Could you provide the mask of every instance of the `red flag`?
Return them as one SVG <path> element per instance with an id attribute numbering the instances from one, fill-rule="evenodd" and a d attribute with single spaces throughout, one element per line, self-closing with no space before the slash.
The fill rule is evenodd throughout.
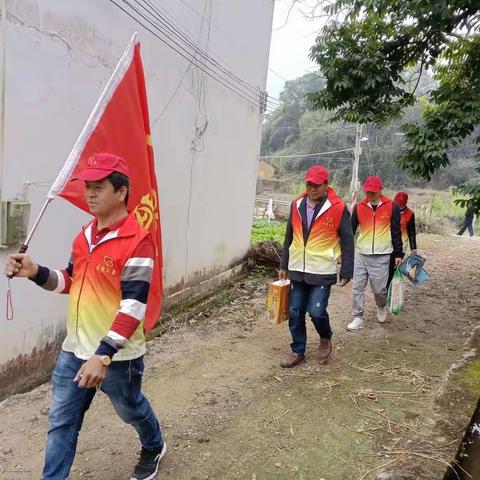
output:
<path id="1" fill-rule="evenodd" d="M 155 172 L 154 157 L 150 136 L 150 126 L 144 74 L 140 53 L 140 45 L 135 34 L 122 57 L 84 128 L 66 164 L 49 193 L 49 197 L 59 195 L 85 211 L 89 211 L 84 195 L 84 183 L 68 180 L 86 167 L 88 158 L 94 153 L 107 152 L 121 156 L 126 160 L 130 173 L 130 193 L 128 205 L 129 210 L 135 212 L 138 221 L 150 232 L 155 245 L 156 257 L 144 323 L 146 331 L 150 331 L 159 319 L 162 305 L 162 247 L 157 184 Z"/>

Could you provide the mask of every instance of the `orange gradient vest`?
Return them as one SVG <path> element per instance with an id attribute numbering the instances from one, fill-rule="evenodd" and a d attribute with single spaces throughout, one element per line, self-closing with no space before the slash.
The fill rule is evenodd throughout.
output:
<path id="1" fill-rule="evenodd" d="M 406 252 L 409 247 L 409 240 L 407 227 L 413 215 L 413 211 L 407 207 L 405 207 L 405 208 L 401 213 L 400 224 L 401 222 L 401 230 L 403 246 L 404 252 Z"/>
<path id="2" fill-rule="evenodd" d="M 338 197 L 333 189 L 329 188 L 326 200 L 316 217 L 312 219 L 311 229 L 306 244 L 304 240 L 302 220 L 299 210 L 302 201 L 306 196 L 306 192 L 294 200 L 292 207 L 292 217 L 293 239 L 289 251 L 289 257 L 288 270 L 320 275 L 332 275 L 337 273 L 337 262 L 340 255 L 340 238 L 338 232 L 346 203 Z"/>
<path id="3" fill-rule="evenodd" d="M 358 227 L 359 233 L 356 246 L 359 253 L 368 255 L 377 254 L 389 254 L 393 252 L 391 233 L 391 226 L 393 203 L 390 199 L 382 195 L 380 199 L 382 201 L 375 210 L 371 207 L 366 199 L 357 204 L 357 215 L 359 224 Z"/>
<path id="4" fill-rule="evenodd" d="M 87 359 L 94 353 L 101 339 L 106 336 L 114 320 L 122 298 L 121 287 L 121 275 L 125 264 L 135 251 L 140 242 L 148 235 L 148 231 L 141 226 L 136 219 L 134 214 L 130 214 L 123 225 L 117 230 L 109 233 L 94 247 L 90 248 L 91 223 L 84 228 L 74 241 L 72 254 L 74 261 L 74 267 L 67 317 L 67 335 L 62 348 L 67 351 L 74 353 L 78 358 Z M 143 321 L 138 327 L 125 345 L 115 356 L 115 360 L 127 360 L 139 357 L 145 352 L 145 341 L 143 329 Z"/>

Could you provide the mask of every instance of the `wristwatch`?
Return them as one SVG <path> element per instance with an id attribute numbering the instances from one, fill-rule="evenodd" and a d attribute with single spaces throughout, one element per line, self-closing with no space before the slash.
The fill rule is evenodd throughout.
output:
<path id="1" fill-rule="evenodd" d="M 108 355 L 99 355 L 99 357 L 101 361 L 102 364 L 107 367 L 111 364 L 112 360 Z"/>

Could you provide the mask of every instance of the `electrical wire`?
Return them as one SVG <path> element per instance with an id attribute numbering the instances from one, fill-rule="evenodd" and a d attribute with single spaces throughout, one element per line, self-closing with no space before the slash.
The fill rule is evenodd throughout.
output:
<path id="1" fill-rule="evenodd" d="M 201 75 L 201 69 L 196 66 L 194 71 L 197 74 L 193 76 L 194 84 L 194 94 L 196 97 L 194 123 L 194 137 L 191 146 L 189 172 L 189 185 L 188 190 L 187 213 L 185 227 L 185 249 L 184 272 L 184 278 L 187 278 L 188 265 L 189 259 L 189 234 L 192 202 L 194 179 L 194 170 L 196 154 L 204 149 L 204 140 L 203 136 L 207 130 L 208 124 L 208 115 L 205 100 L 206 91 L 205 74 Z M 207 7 L 209 0 L 205 0 L 202 19 L 198 37 L 200 42 L 206 15 Z M 210 7 L 209 24 L 207 38 L 207 49 L 209 48 L 211 20 L 212 12 L 212 0 L 210 0 Z M 182 292 L 181 307 L 180 313 L 182 312 L 185 304 L 184 300 L 185 288 Z M 198 122 L 201 114 L 204 118 L 204 125 L 199 129 Z M 202 142 L 199 149 L 198 141 Z M 200 77 L 200 81 L 196 80 Z"/>
<path id="2" fill-rule="evenodd" d="M 200 53 L 207 61 L 231 78 L 232 80 L 237 81 L 250 92 L 256 95 L 262 92 L 261 88 L 246 81 L 226 68 L 226 67 L 219 62 L 224 62 L 220 57 L 208 51 L 206 52 L 198 46 L 198 42 L 196 43 L 176 24 L 173 18 L 166 10 L 161 8 L 154 0 L 140 0 L 143 5 L 139 5 L 151 15 L 158 20 L 172 33 L 180 40 L 189 47 Z M 274 97 L 267 95 L 267 102 L 278 107 L 283 103 L 280 100 Z M 144 6 L 145 4 L 152 10 L 149 10 Z M 217 61 L 214 57 L 218 58 L 221 61 Z M 135 1 L 138 5 L 138 0 L 134 0 Z"/>
<path id="3" fill-rule="evenodd" d="M 321 127 L 306 127 L 286 126 L 274 126 L 270 127 L 267 127 L 272 130 L 283 129 L 294 129 L 299 131 L 310 130 L 321 131 Z M 355 128 L 355 126 L 351 126 L 347 125 L 348 126 L 341 127 L 336 131 L 341 131 L 346 129 L 349 128 Z"/>
<path id="4" fill-rule="evenodd" d="M 199 152 L 203 151 L 205 146 L 204 137 L 208 127 L 208 115 L 206 103 L 206 75 L 196 66 L 193 78 L 196 100 L 195 105 L 194 128 L 194 138 L 192 142 L 192 151 Z M 210 30 L 212 11 L 212 0 L 205 0 L 204 8 L 199 35 L 200 39 L 202 34 L 207 12 L 207 5 L 210 1 L 210 10 L 208 24 L 209 25 L 207 35 L 206 46 L 207 52 L 209 48 L 210 38 Z M 199 120 L 202 116 L 203 121 L 200 125 Z"/>
<path id="5" fill-rule="evenodd" d="M 257 64 L 263 68 L 267 67 L 266 68 L 279 78 L 285 82 L 290 81 L 276 71 L 266 65 L 261 64 Z M 212 26 L 215 30 L 222 34 L 226 36 L 231 40 L 235 42 L 237 40 L 228 33 L 217 27 L 213 22 Z M 194 7 L 184 0 L 178 0 L 195 14 L 200 17 L 201 15 Z M 224 63 L 227 63 L 217 55 L 215 55 L 218 59 Z M 240 49 L 245 52 L 244 48 Z"/>
<path id="6" fill-rule="evenodd" d="M 169 20 L 165 15 L 169 15 L 172 18 L 165 10 L 160 7 L 152 0 L 140 0 L 144 5 L 147 4 L 151 11 L 144 7 L 142 8 L 159 21 L 172 33 L 180 40 L 190 48 L 192 48 L 202 56 L 216 68 L 220 70 L 232 79 L 240 83 L 252 93 L 257 94 L 261 91 L 260 87 L 251 84 L 229 70 L 219 62 L 213 58 L 209 52 L 206 52 L 197 45 L 173 20 Z M 139 0 L 133 0 L 138 4 L 139 4 Z"/>
<path id="7" fill-rule="evenodd" d="M 285 78 L 285 77 L 278 73 L 274 70 L 272 68 L 268 67 L 269 72 L 270 71 L 279 78 L 285 82 L 290 81 Z"/>
<path id="8" fill-rule="evenodd" d="M 163 35 L 171 42 L 179 48 L 186 54 L 194 58 L 198 62 L 196 57 L 198 52 L 204 58 L 208 60 L 206 56 L 202 54 L 199 46 L 188 40 L 186 41 L 171 28 L 170 29 L 150 10 L 143 5 L 145 4 L 140 5 L 138 0 L 123 0 L 122 2 L 130 7 L 135 13 L 139 15 L 154 28 Z M 222 72 L 217 71 L 206 62 L 202 65 L 205 70 L 210 70 L 210 74 L 215 74 L 235 88 L 237 88 L 245 95 L 250 97 L 254 102 L 257 101 L 257 90 L 253 93 L 247 90 L 242 90 L 243 86 L 227 78 L 223 77 Z M 153 19 L 146 16 L 131 3 L 131 1 L 135 2 L 137 5 L 145 11 L 147 15 L 151 15 Z M 195 53 L 193 54 L 187 49 L 189 48 L 193 49 Z M 187 48 L 181 44 L 187 44 Z M 170 36 L 173 32 L 174 37 Z M 208 74 L 209 72 L 204 72 Z"/>
<path id="9" fill-rule="evenodd" d="M 327 152 L 320 152 L 308 154 L 285 155 L 277 155 L 263 156 L 259 156 L 259 159 L 276 158 L 300 158 L 312 156 L 326 155 L 331 154 L 345 152 L 349 151 L 353 151 L 355 150 L 352 146 L 352 148 L 341 149 Z"/>
<path id="10" fill-rule="evenodd" d="M 341 166 L 328 168 L 329 171 L 341 171 L 346 169 L 353 168 L 352 167 L 351 163 L 350 165 Z M 286 170 L 285 173 L 292 174 L 305 174 L 305 170 L 301 170 Z M 393 162 L 387 161 L 383 161 L 385 162 L 379 162 L 375 165 L 385 165 L 389 164 L 396 167 Z M 368 164 L 359 164 L 359 168 L 368 168 L 371 166 Z M 282 181 L 282 179 L 273 179 L 271 180 L 278 181 Z M 288 181 L 288 178 L 287 180 L 284 181 Z"/>
<path id="11" fill-rule="evenodd" d="M 300 144 L 303 145 L 308 144 L 317 137 L 319 133 L 323 136 L 334 136 L 338 133 L 343 132 L 347 128 L 356 128 L 347 126 L 338 128 L 334 125 L 330 126 L 325 126 L 325 128 L 312 133 L 304 138 L 299 138 Z"/>
<path id="12" fill-rule="evenodd" d="M 154 120 L 152 123 L 152 127 L 155 126 L 155 125 L 158 121 L 166 112 L 176 96 L 185 78 L 190 70 L 193 64 L 189 64 L 185 70 L 178 83 L 171 96 L 162 110 Z"/>
<path id="13" fill-rule="evenodd" d="M 193 49 L 202 55 L 207 61 L 207 62 L 212 64 L 212 69 L 215 68 L 219 69 L 233 80 L 239 82 L 247 91 L 246 93 L 257 95 L 263 91 L 258 87 L 246 81 L 226 68 L 218 61 L 212 57 L 219 57 L 203 50 L 183 31 L 176 25 L 174 21 L 164 17 L 167 15 L 172 18 L 168 12 L 161 8 L 151 0 L 140 0 L 143 5 L 140 5 L 144 10 L 158 20 L 166 28 L 188 47 Z M 270 104 L 275 107 L 279 107 L 282 103 L 279 99 L 267 95 L 267 104 Z M 146 8 L 145 3 L 151 10 Z M 134 0 L 138 4 L 139 6 L 138 0 Z M 209 65 L 205 65 L 207 68 Z"/>
<path id="14" fill-rule="evenodd" d="M 181 56 L 190 63 L 195 64 L 195 59 L 192 60 L 193 56 L 190 52 L 183 53 L 169 43 L 166 39 L 161 37 L 159 33 L 157 33 L 147 26 L 140 20 L 116 2 L 116 0 L 108 0 L 136 22 L 167 46 Z M 223 77 L 219 78 L 201 67 L 198 67 L 208 75 L 233 93 L 237 95 L 254 106 L 258 108 L 260 103 L 257 100 L 247 96 L 230 84 L 225 82 Z M 148 19 L 140 13 L 140 16 L 152 24 Z M 125 0 L 123 0 L 124 3 L 129 3 Z M 137 12 L 134 8 L 133 10 Z"/>

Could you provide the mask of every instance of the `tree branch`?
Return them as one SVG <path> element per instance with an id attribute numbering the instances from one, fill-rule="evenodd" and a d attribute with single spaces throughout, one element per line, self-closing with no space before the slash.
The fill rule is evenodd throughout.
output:
<path id="1" fill-rule="evenodd" d="M 284 23 L 281 27 L 278 27 L 273 30 L 277 31 L 283 29 L 287 24 L 291 13 L 296 4 L 302 0 L 292 0 L 292 2 L 287 13 Z"/>
<path id="2" fill-rule="evenodd" d="M 424 64 L 424 58 L 422 58 L 421 65 L 417 81 L 415 86 L 412 92 L 412 94 L 416 94 L 415 93 L 419 85 L 420 80 L 423 72 Z"/>

